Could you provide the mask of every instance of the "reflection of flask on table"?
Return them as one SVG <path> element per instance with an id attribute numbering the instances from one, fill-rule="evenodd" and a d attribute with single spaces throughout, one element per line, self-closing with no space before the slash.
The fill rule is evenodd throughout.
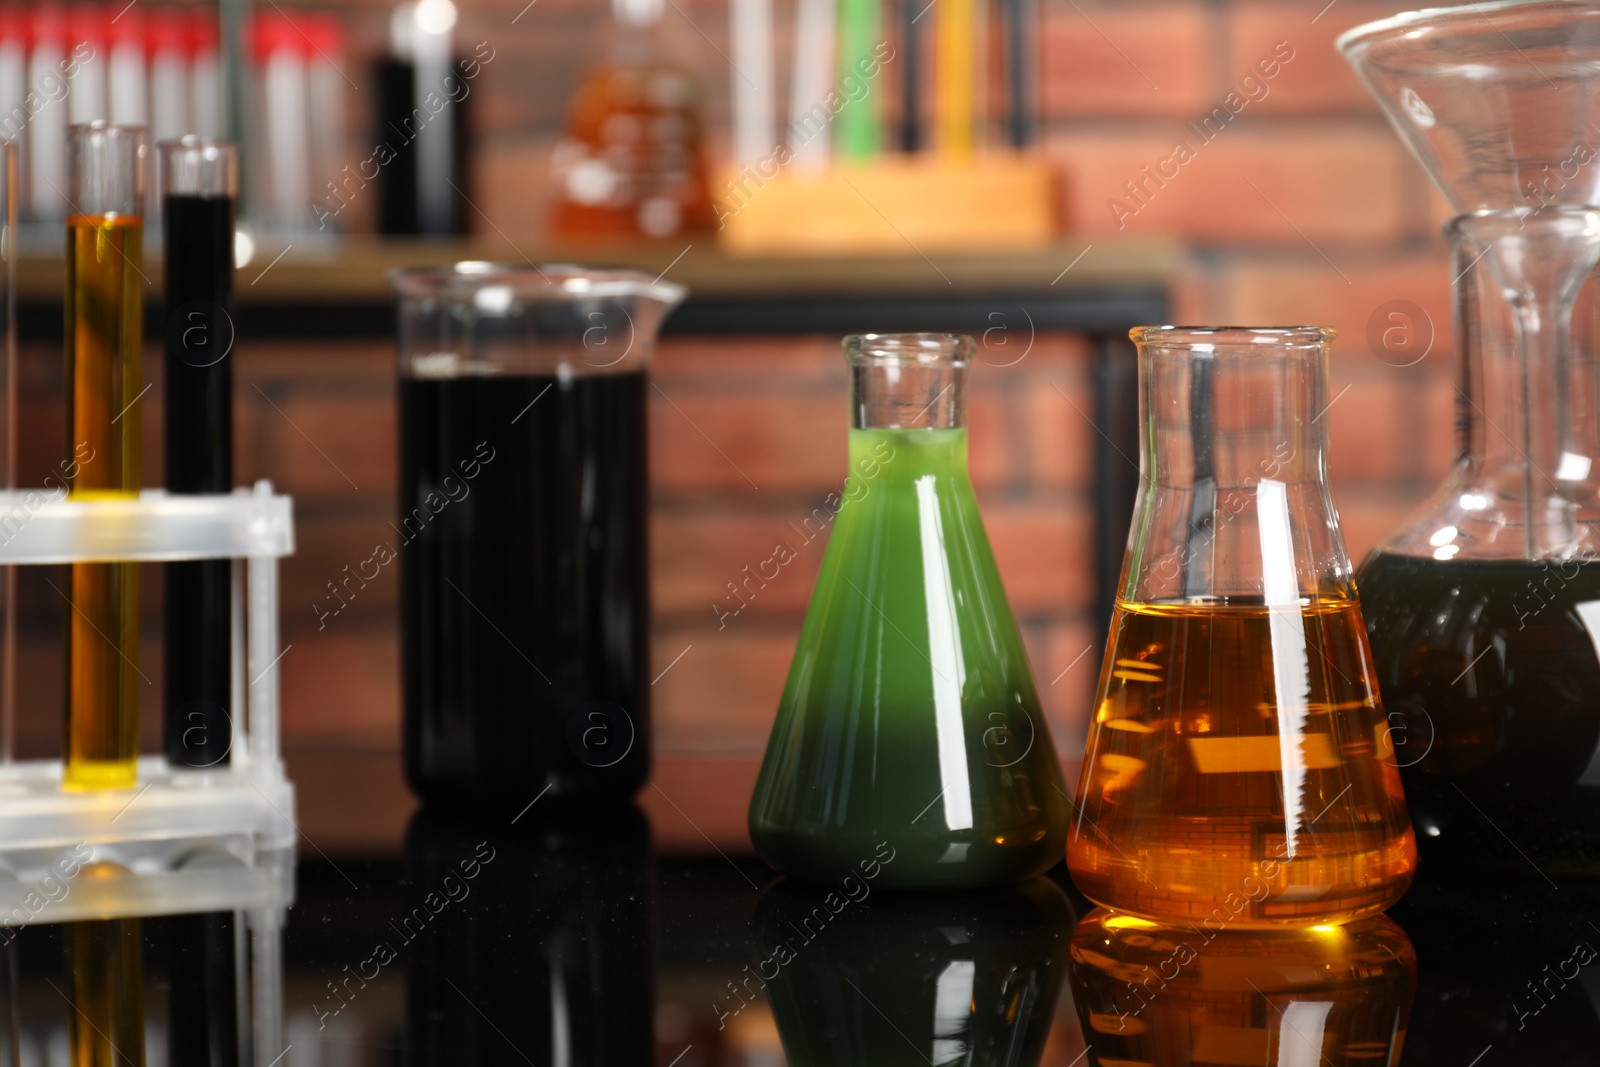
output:
<path id="1" fill-rule="evenodd" d="M 812 886 L 785 881 L 766 890 L 751 921 L 752 965 L 718 993 L 712 1007 L 721 1022 L 730 1022 L 764 986 L 791 1067 L 891 1067 L 962 1063 L 1001 1067 L 1034 1067 L 1041 1057 L 1065 972 L 1067 941 L 1073 921 L 1072 907 L 1056 884 L 1040 878 L 991 891 L 897 896 L 879 892 L 882 877 L 899 858 L 875 865 L 878 878 L 859 872 L 835 886 Z"/>
<path id="2" fill-rule="evenodd" d="M 70 136 L 66 281 L 67 459 L 69 497 L 78 500 L 136 499 L 140 481 L 140 414 L 143 282 L 142 263 L 142 219 L 146 160 L 143 129 L 96 122 L 72 127 Z M 79 563 L 72 566 L 69 589 L 65 782 L 70 787 L 88 789 L 120 788 L 134 785 L 139 693 L 139 583 L 136 563 Z"/>
<path id="3" fill-rule="evenodd" d="M 635 1067 L 652 1062 L 654 984 L 651 969 L 649 828 L 634 805 L 603 806 L 562 814 L 534 806 L 508 831 L 504 818 L 489 822 L 455 821 L 425 812 L 414 817 L 406 838 L 407 910 L 387 944 L 406 955 L 407 1042 L 413 1060 L 481 1067 L 517 1062 L 521 1050 L 564 1049 L 557 1061 L 594 1067 Z"/>
<path id="4" fill-rule="evenodd" d="M 1326 348 L 1332 332 L 1313 327 L 1270 330 L 1149 327 L 1132 331 L 1140 350 L 1141 485 L 1086 748 L 1068 857 L 1076 885 L 1095 902 L 1155 918 L 1202 920 L 1215 916 L 1239 926 L 1339 921 L 1382 910 L 1402 894 L 1415 866 L 1415 852 L 1387 727 L 1370 678 L 1370 657 L 1335 511 L 1326 484 Z"/>
<path id="5" fill-rule="evenodd" d="M 1071 940 L 1072 996 L 1095 1064 L 1139 1063 L 1178 1067 L 1200 1064 L 1354 1065 L 1398 1063 L 1417 977 L 1417 956 L 1403 930 L 1381 915 L 1347 925 L 1268 931 L 1230 930 L 1218 925 L 1164 925 L 1098 908 L 1080 923 Z"/>
<path id="6" fill-rule="evenodd" d="M 1593 271 L 1600 253 L 1600 168 L 1593 164 L 1600 12 L 1581 4 L 1505 4 L 1490 21 L 1469 7 L 1433 9 L 1359 27 L 1340 39 L 1339 46 L 1460 217 L 1448 225 L 1461 362 L 1455 466 L 1431 500 L 1362 565 L 1359 581 L 1380 686 L 1391 717 L 1420 846 L 1428 860 L 1522 875 L 1600 874 L 1600 461 Z M 1426 358 L 1426 347 L 1391 349 L 1388 334 L 1372 342 L 1379 358 L 1403 366 Z M 1432 338 L 1419 308 L 1402 308 L 1390 316 Z"/>
<path id="7" fill-rule="evenodd" d="M 707 190 L 701 150 L 702 106 L 699 84 L 691 72 L 670 59 L 658 41 L 663 0 L 614 0 L 615 24 L 607 58 L 582 78 L 569 104 L 566 134 L 554 149 L 551 229 L 558 237 L 659 237 L 713 227 L 715 220 Z"/>
<path id="8" fill-rule="evenodd" d="M 1031 878 L 1060 861 L 1067 825 L 1066 800 L 1051 737 L 967 475 L 966 375 L 974 344 L 969 337 L 938 334 L 852 336 L 844 342 L 853 382 L 848 475 L 843 489 L 794 529 L 764 568 L 787 566 L 833 526 L 750 807 L 750 837 L 762 857 L 785 873 L 828 882 L 848 875 L 885 843 L 899 856 L 883 873 L 884 884 L 897 888 L 967 888 Z M 731 583 L 719 616 L 742 611 L 742 592 Z"/>

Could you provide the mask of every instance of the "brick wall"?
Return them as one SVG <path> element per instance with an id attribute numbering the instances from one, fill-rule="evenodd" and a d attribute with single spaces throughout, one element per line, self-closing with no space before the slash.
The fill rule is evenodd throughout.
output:
<path id="1" fill-rule="evenodd" d="M 1447 212 L 1332 48 L 1337 32 L 1400 6 L 1354 0 L 1108 3 L 1044 0 L 1045 149 L 1063 172 L 1063 214 L 1088 244 L 1117 232 L 1179 235 L 1194 249 L 1175 294 L 1178 321 L 1246 324 L 1325 323 L 1342 331 L 1333 362 L 1332 474 L 1351 552 L 1358 559 L 1436 483 L 1450 459 L 1452 410 L 1447 258 L 1437 231 Z M 662 348 L 656 369 L 666 395 L 653 401 L 655 658 L 658 670 L 689 649 L 657 687 L 658 745 L 667 754 L 755 756 L 765 739 L 821 552 L 809 551 L 721 633 L 709 604 L 744 565 L 765 557 L 788 519 L 806 512 L 844 473 L 845 383 L 834 337 L 675 339 Z M 284 567 L 286 741 L 391 750 L 398 744 L 397 587 L 391 571 L 319 633 L 310 605 L 345 564 L 363 560 L 393 514 L 394 413 L 391 354 L 386 343 L 240 344 L 240 476 L 269 476 L 297 499 L 300 553 Z M 1044 336 L 1015 367 L 979 366 L 973 378 L 971 460 L 984 514 L 1062 751 L 1079 751 L 1096 663 L 1074 658 L 1098 636 L 1091 615 L 1089 464 L 1094 442 L 1084 343 L 1071 336 Z M 490 40 L 498 52 L 477 83 L 480 156 L 471 191 L 484 219 L 513 238 L 539 231 L 546 159 L 566 92 L 599 44 L 602 4 L 560 0 L 460 0 L 462 41 Z M 682 0 L 667 9 L 675 34 L 706 74 L 711 126 L 727 128 L 726 5 Z M 1294 50 L 1257 100 L 1204 145 L 1191 131 L 1280 40 Z M 1368 333 L 1394 303 L 1417 331 L 1436 335 L 1426 357 L 1369 346 Z M 355 81 L 382 37 L 387 5 L 364 0 L 345 4 L 353 30 Z M 48 467 L 58 438 L 59 406 L 28 405 L 25 436 Z M 1175 140 L 1188 139 L 1195 156 L 1134 202 L 1122 184 L 1172 154 Z M 36 349 L 31 388 L 48 397 L 59 357 Z M 699 824 L 717 838 L 740 835 L 738 803 L 723 820 L 702 814 Z M 760 488 L 754 491 L 706 439 L 711 438 Z M 48 615 L 49 589 L 36 587 L 32 607 Z M 48 657 L 54 640 L 38 638 L 30 653 Z M 367 96 L 352 92 L 349 107 L 358 116 Z"/>
<path id="2" fill-rule="evenodd" d="M 1339 329 L 1332 373 L 1333 479 L 1351 550 L 1359 558 L 1437 482 L 1453 453 L 1452 354 L 1448 255 L 1438 231 L 1449 212 L 1333 47 L 1343 30 L 1416 4 L 1367 0 L 1142 0 L 1124 3 L 1045 0 L 1042 51 L 1045 150 L 1062 172 L 1062 210 L 1071 231 L 1089 242 L 1112 233 L 1178 235 L 1193 248 L 1190 267 L 1176 289 L 1176 320 L 1257 325 L 1316 323 Z M 508 232 L 532 232 L 541 226 L 545 154 L 559 122 L 560 94 L 582 68 L 582 53 L 596 49 L 603 5 L 542 0 L 510 25 L 524 0 L 463 0 L 462 34 L 503 44 L 511 61 L 484 70 L 483 152 L 473 188 L 482 213 Z M 725 130 L 728 94 L 726 5 L 699 0 L 668 7 L 668 25 L 705 74 L 711 128 Z M 1237 117 L 1205 144 L 1192 132 L 1263 59 L 1278 63 Z M 1160 187 L 1144 178 L 1142 167 L 1170 158 L 1177 140 L 1187 140 L 1194 156 Z M 1128 197 L 1124 182 L 1146 181 L 1140 202 Z M 792 4 L 778 3 L 780 29 Z M 1134 211 L 1113 211 L 1114 197 Z"/>

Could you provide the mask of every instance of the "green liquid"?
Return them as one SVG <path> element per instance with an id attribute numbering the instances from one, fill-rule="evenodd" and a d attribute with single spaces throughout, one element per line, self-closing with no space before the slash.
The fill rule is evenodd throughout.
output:
<path id="1" fill-rule="evenodd" d="M 878 884 L 895 889 L 941 889 L 999 884 L 1036 875 L 1062 859 L 1067 821 L 1066 800 L 1057 757 L 967 477 L 966 429 L 850 431 L 850 475 L 809 608 L 751 805 L 750 833 L 760 855 L 785 873 L 828 882 L 856 872 L 887 842 L 896 858 L 884 867 Z"/>
<path id="2" fill-rule="evenodd" d="M 749 924 L 753 958 L 740 983 L 730 982 L 711 1004 L 720 1022 L 743 1011 L 743 996 L 764 988 L 789 1067 L 927 1067 L 932 1064 L 984 1067 L 1036 1067 L 1042 1059 L 1067 965 L 1074 918 L 1067 896 L 1049 879 L 1037 879 L 997 890 L 917 895 L 876 893 L 877 882 L 862 874 L 841 886 L 804 886 L 786 879 L 765 891 Z M 891 871 L 898 857 L 881 868 Z"/>

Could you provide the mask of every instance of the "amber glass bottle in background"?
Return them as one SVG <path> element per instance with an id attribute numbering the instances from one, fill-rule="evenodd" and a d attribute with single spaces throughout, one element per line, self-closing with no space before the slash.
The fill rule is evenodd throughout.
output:
<path id="1" fill-rule="evenodd" d="M 77 501 L 136 499 L 140 481 L 140 414 L 143 286 L 142 241 L 146 153 L 143 128 L 95 122 L 69 128 L 65 319 L 67 402 L 65 460 L 70 497 Z M 127 788 L 136 784 L 139 632 L 139 565 L 131 563 L 82 563 L 71 565 L 66 660 L 67 708 L 63 756 L 65 786 L 77 789 Z"/>
<path id="2" fill-rule="evenodd" d="M 1600 119 L 1600 10 L 1585 4 L 1534 2 L 1497 5 L 1491 18 L 1474 4 L 1414 12 L 1355 28 L 1339 38 L 1339 47 L 1460 218 L 1449 224 L 1459 361 L 1457 461 L 1434 497 L 1364 563 L 1358 577 L 1380 686 L 1395 727 L 1399 759 L 1420 846 L 1428 862 L 1556 880 L 1567 874 L 1600 875 L 1600 395 L 1595 272 L 1600 246 L 1600 167 L 1594 166 L 1594 127 Z"/>
<path id="3" fill-rule="evenodd" d="M 1276 329 L 1150 327 L 1132 331 L 1140 352 L 1141 483 L 1069 834 L 1069 864 L 1079 889 L 1100 904 L 1145 916 L 1244 927 L 1348 920 L 1384 909 L 1405 891 L 1415 864 L 1415 850 L 1385 720 L 1373 684 L 1365 631 L 1326 478 L 1326 349 L 1333 331 L 1312 327 Z"/>
<path id="4" fill-rule="evenodd" d="M 662 0 L 613 0 L 614 20 L 604 59 L 582 78 L 569 103 L 566 132 L 553 151 L 551 230 L 559 238 L 665 237 L 687 231 L 711 229 L 715 224 L 702 157 L 702 100 L 699 82 L 687 66 L 674 60 L 661 41 Z"/>
<path id="5" fill-rule="evenodd" d="M 785 873 L 820 881 L 839 880 L 891 852 L 879 884 L 902 889 L 972 888 L 1026 879 L 1059 863 L 1066 827 L 1066 800 L 1058 762 L 1019 635 L 987 539 L 967 471 L 966 378 L 973 339 L 945 333 L 853 336 L 843 342 L 852 377 L 852 419 L 847 477 L 750 808 L 750 836 L 761 857 Z M 787 544 L 788 559 L 809 548 Z"/>

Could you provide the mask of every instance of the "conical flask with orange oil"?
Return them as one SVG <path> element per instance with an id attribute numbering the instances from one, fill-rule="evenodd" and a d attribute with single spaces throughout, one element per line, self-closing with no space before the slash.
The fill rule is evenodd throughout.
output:
<path id="1" fill-rule="evenodd" d="M 1326 481 L 1327 348 L 1334 332 L 1314 327 L 1275 329 L 1151 327 L 1132 331 L 1140 359 L 1141 482 L 1068 837 L 1069 865 L 1078 888 L 1099 904 L 1154 919 L 1186 921 L 1211 929 L 1340 922 L 1384 910 L 1404 892 L 1416 864 L 1415 846 L 1349 562 Z"/>

